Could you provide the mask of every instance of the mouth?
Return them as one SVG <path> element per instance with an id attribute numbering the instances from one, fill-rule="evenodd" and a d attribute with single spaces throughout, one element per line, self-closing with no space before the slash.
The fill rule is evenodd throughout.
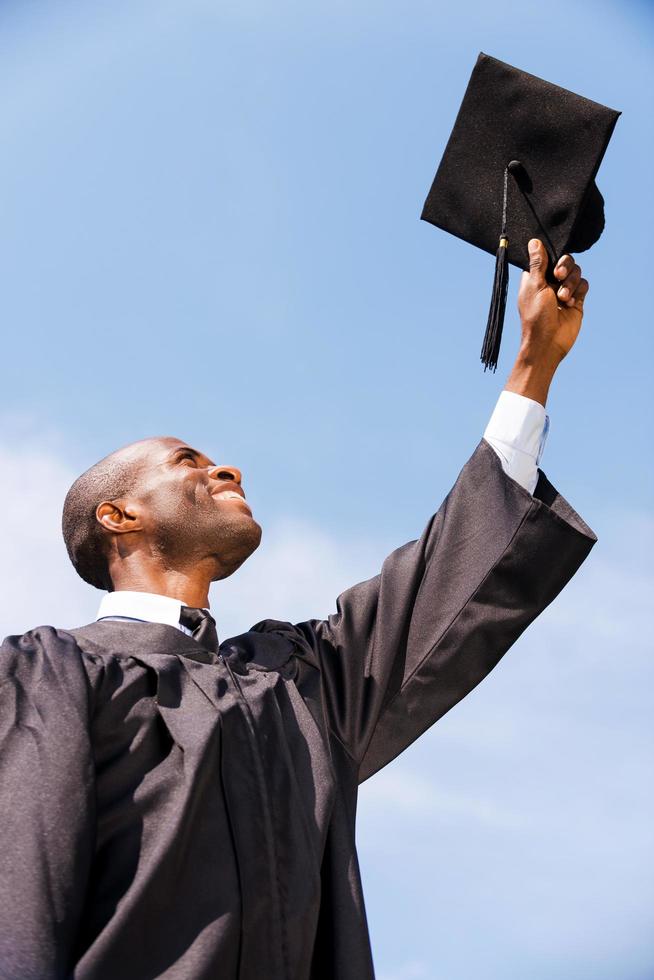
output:
<path id="1" fill-rule="evenodd" d="M 213 494 L 214 498 L 221 500 L 234 500 L 245 506 L 245 507 L 251 514 L 251 509 L 245 498 L 242 490 L 226 489 Z"/>

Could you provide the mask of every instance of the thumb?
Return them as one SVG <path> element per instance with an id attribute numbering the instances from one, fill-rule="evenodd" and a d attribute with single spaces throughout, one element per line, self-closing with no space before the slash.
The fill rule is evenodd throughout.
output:
<path id="1" fill-rule="evenodd" d="M 548 254 L 542 242 L 537 239 L 531 239 L 528 244 L 529 259 L 530 263 L 529 272 L 529 278 L 532 284 L 538 288 L 541 288 L 546 285 L 546 273 L 548 262 Z"/>

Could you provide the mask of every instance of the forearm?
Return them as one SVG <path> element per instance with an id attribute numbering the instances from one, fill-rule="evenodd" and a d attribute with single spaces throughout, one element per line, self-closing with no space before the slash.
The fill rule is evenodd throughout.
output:
<path id="1" fill-rule="evenodd" d="M 534 399 L 505 389 L 500 396 L 484 432 L 484 438 L 494 450 L 500 459 L 504 472 L 532 495 L 535 490 L 539 475 L 539 467 L 549 427 L 549 420 L 543 405 Z"/>
<path id="2" fill-rule="evenodd" d="M 483 435 L 500 458 L 505 473 L 533 495 L 538 479 L 538 468 L 550 421 L 544 412 L 551 381 L 561 359 L 551 349 L 529 339 L 528 333 L 523 324 L 523 343 L 502 395 L 499 400 Z"/>

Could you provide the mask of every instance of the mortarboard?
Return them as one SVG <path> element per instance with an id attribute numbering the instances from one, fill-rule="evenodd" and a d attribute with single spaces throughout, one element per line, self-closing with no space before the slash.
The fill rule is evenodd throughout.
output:
<path id="1" fill-rule="evenodd" d="M 497 366 L 508 284 L 508 262 L 523 269 L 529 269 L 528 240 L 539 237 L 547 249 L 552 267 L 564 253 L 584 251 L 599 239 L 604 227 L 604 202 L 594 180 L 620 113 L 481 53 L 474 67 L 452 132 L 420 217 L 468 242 L 496 255 L 496 270 L 490 311 L 481 357 L 486 369 Z"/>

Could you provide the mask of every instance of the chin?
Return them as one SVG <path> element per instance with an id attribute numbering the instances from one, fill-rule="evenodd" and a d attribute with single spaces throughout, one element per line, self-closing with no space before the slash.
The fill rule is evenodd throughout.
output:
<path id="1" fill-rule="evenodd" d="M 238 570 L 241 566 L 259 546 L 262 535 L 262 528 L 253 518 L 248 517 L 247 521 L 239 522 L 238 528 L 234 528 L 232 537 L 228 549 L 221 549 L 221 567 L 212 581 L 218 581 L 228 577 Z"/>

